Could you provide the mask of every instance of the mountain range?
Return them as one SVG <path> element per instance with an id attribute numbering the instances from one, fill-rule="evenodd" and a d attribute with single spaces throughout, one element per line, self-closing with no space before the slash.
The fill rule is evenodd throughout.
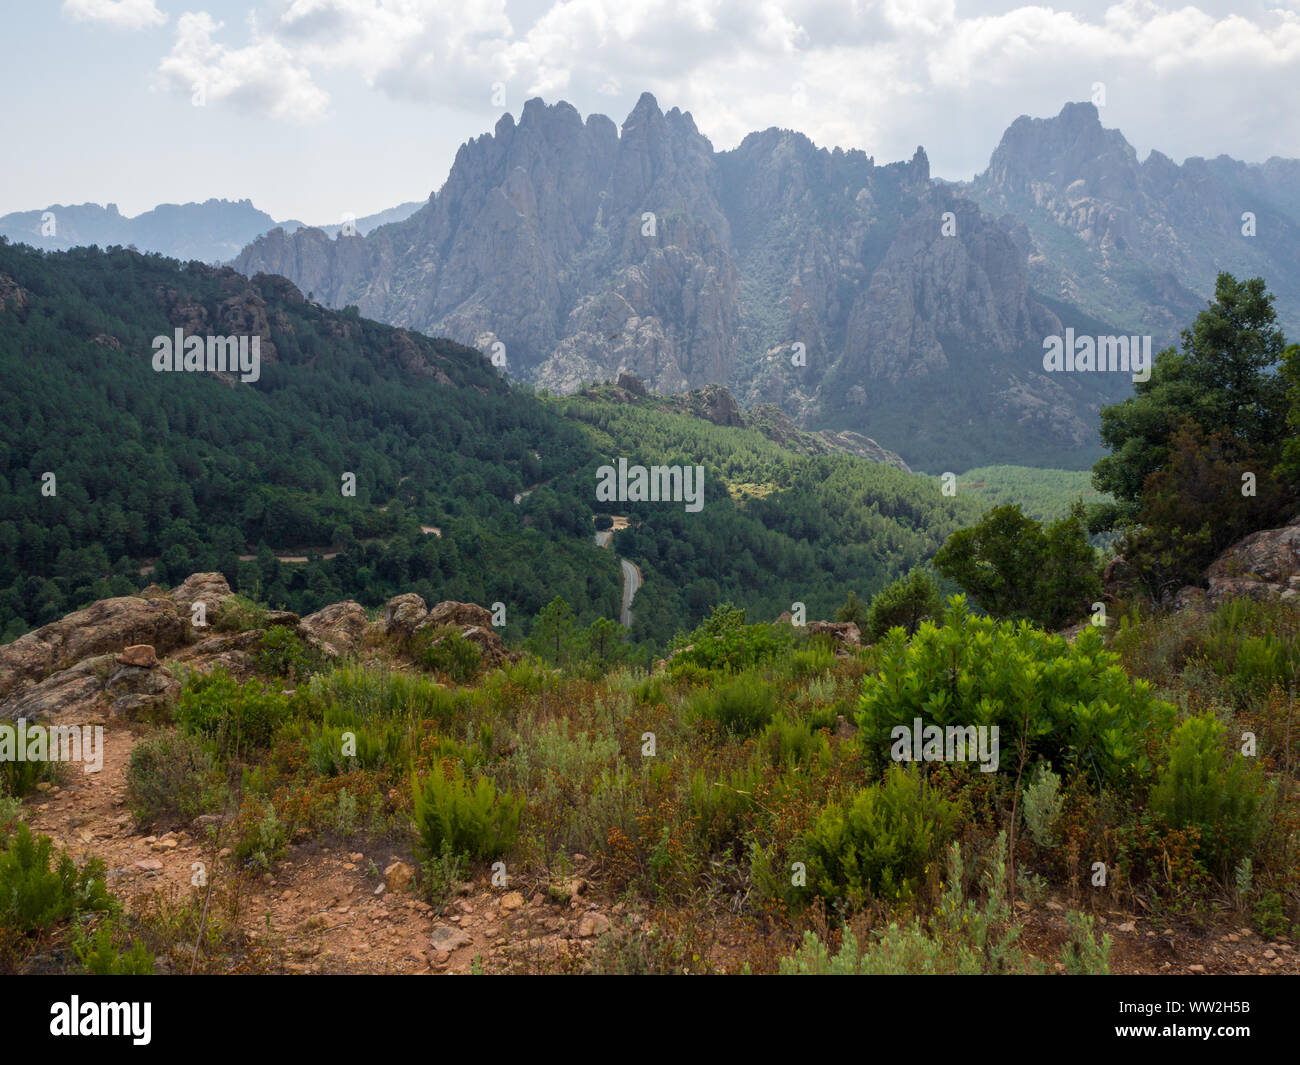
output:
<path id="1" fill-rule="evenodd" d="M 1219 269 L 1264 276 L 1277 294 L 1281 320 L 1293 331 L 1300 320 L 1300 162 L 1276 159 L 1255 167 L 1228 159 L 1173 161 L 1154 151 L 1143 163 L 1118 131 L 1105 129 L 1093 104 L 1069 104 L 1052 120 L 1020 118 L 1007 131 L 984 172 L 964 185 L 934 180 L 923 148 L 907 161 L 879 165 L 863 152 L 821 149 L 800 133 L 775 128 L 750 134 L 733 150 L 716 152 L 687 112 L 666 111 L 645 93 L 623 124 L 536 99 L 460 149 L 445 186 L 411 217 L 362 237 L 334 239 L 312 229 L 264 233 L 235 259 L 239 271 L 282 273 L 324 303 L 496 352 L 510 374 L 562 393 L 628 370 L 660 394 L 725 383 L 743 405 L 774 403 L 803 426 L 865 433 L 918 468 L 958 470 L 984 462 L 1018 461 L 1082 468 L 1097 458 L 1096 411 L 1132 390 L 1128 374 L 1047 374 L 1042 363 L 1045 337 L 1062 334 L 1151 336 L 1153 350 L 1171 344 L 1208 295 Z M 1254 215 L 1253 235 L 1244 235 L 1246 211 Z"/>
<path id="2" fill-rule="evenodd" d="M 178 259 L 218 263 L 235 257 L 247 244 L 275 227 L 291 233 L 306 227 L 300 220 L 275 221 L 272 216 L 256 208 L 250 200 L 210 199 L 202 203 L 164 204 L 133 217 L 122 216 L 116 204 L 51 205 L 39 210 L 20 211 L 0 216 L 0 235 L 52 252 L 78 246 L 134 246 L 142 252 L 154 252 Z M 354 221 L 357 232 L 364 234 L 378 226 L 407 217 L 422 205 L 412 201 Z M 343 223 L 319 227 L 330 236 L 338 236 Z"/>
<path id="3" fill-rule="evenodd" d="M 247 201 L 164 206 L 127 220 L 112 206 L 54 207 L 58 237 L 39 238 L 42 211 L 0 217 L 0 232 L 40 247 L 124 243 L 181 258 L 225 259 L 243 274 L 282 274 L 324 307 L 356 306 L 367 317 L 480 348 L 513 378 L 564 394 L 629 373 L 659 395 L 725 385 L 742 409 L 776 408 L 803 429 L 867 437 L 914 468 L 938 472 L 1000 462 L 1085 469 L 1100 455 L 1096 411 L 1131 393 L 1126 373 L 1047 373 L 1043 366 L 1044 341 L 1051 336 L 1150 336 L 1153 351 L 1171 344 L 1207 299 L 1219 270 L 1266 278 L 1287 332 L 1300 330 L 1300 161 L 1275 158 L 1254 166 L 1222 156 L 1176 163 L 1154 150 L 1143 160 L 1091 103 L 1069 103 L 1052 119 L 1020 117 L 1006 130 L 985 171 L 966 183 L 934 179 L 923 147 L 908 160 L 880 165 L 862 151 L 820 148 L 799 132 L 773 128 L 751 134 L 732 150 L 717 152 L 689 115 L 644 94 L 623 124 L 536 99 L 460 149 L 444 186 L 427 199 L 356 221 L 356 234 L 274 220 Z"/>

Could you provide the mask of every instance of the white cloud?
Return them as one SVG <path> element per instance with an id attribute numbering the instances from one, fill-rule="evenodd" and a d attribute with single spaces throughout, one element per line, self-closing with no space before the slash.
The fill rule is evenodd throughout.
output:
<path id="1" fill-rule="evenodd" d="M 656 93 L 662 105 L 691 110 L 703 132 L 726 147 L 751 130 L 779 124 L 804 131 L 821 144 L 865 148 L 883 161 L 909 155 L 919 139 L 927 142 L 938 173 L 973 172 L 1007 123 L 1021 113 L 1054 114 L 1066 100 L 1088 99 L 1094 81 L 1107 83 L 1106 123 L 1171 154 L 1232 152 L 1254 159 L 1268 153 L 1250 138 L 1273 136 L 1272 152 L 1284 152 L 1300 135 L 1300 117 L 1287 106 L 1300 65 L 1300 14 L 1260 3 L 1250 14 L 1231 14 L 1216 0 L 1180 6 L 1133 0 L 1069 12 L 1035 4 L 985 3 L 983 14 L 945 0 L 554 0 L 539 16 L 526 18 L 506 0 L 274 0 L 263 4 L 244 45 L 219 45 L 216 24 L 206 15 L 184 15 L 163 71 L 169 82 L 187 91 L 200 73 L 214 89 L 276 117 L 323 118 L 328 100 L 316 77 L 353 74 L 363 85 L 393 97 L 482 110 L 485 129 L 500 109 L 489 105 L 494 83 L 506 84 L 506 108 L 516 112 L 528 96 L 565 97 L 582 111 L 605 110 L 619 121 L 643 89 Z M 1198 116 L 1235 114 L 1251 120 L 1224 124 L 1212 140 Z"/>
<path id="2" fill-rule="evenodd" d="M 304 122 L 324 118 L 328 111 L 328 94 L 314 83 L 310 72 L 285 44 L 252 28 L 253 39 L 244 47 L 232 48 L 214 41 L 214 35 L 223 27 L 206 13 L 186 13 L 179 19 L 176 40 L 170 54 L 160 63 L 159 74 L 165 87 L 195 97 L 201 95 L 206 104 L 228 101 L 240 109 L 279 119 Z"/>
<path id="3" fill-rule="evenodd" d="M 167 16 L 156 7 L 153 0 L 64 0 L 62 10 L 64 14 L 79 21 L 100 22 L 117 28 L 133 30 L 165 24 Z"/>

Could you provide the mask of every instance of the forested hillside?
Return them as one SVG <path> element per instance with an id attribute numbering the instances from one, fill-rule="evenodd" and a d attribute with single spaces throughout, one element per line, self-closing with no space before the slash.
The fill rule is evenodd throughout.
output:
<path id="1" fill-rule="evenodd" d="M 594 457 L 587 440 L 552 412 L 510 390 L 477 352 L 312 305 L 280 277 L 248 280 L 235 273 L 116 249 L 84 249 L 49 255 L 0 244 L 0 415 L 10 429 L 0 453 L 0 627 L 6 640 L 98 598 L 134 591 L 151 580 L 173 584 L 195 570 L 220 570 L 240 589 L 288 609 L 306 609 L 349 596 L 371 603 L 412 588 L 432 598 L 514 602 L 529 612 L 560 593 L 587 612 L 617 610 L 618 576 L 615 562 L 590 550 L 589 484 L 577 475 Z M 261 380 L 249 384 L 198 373 L 156 373 L 151 366 L 151 339 L 183 324 L 188 332 L 261 335 Z M 511 500 L 526 485 L 551 482 L 519 508 Z M 274 555 L 311 556 L 307 565 L 279 564 Z M 355 496 L 344 496 L 344 474 L 355 474 Z"/>
<path id="2" fill-rule="evenodd" d="M 703 465 L 706 471 L 705 508 L 699 515 L 658 503 L 598 504 L 596 509 L 630 516 L 631 527 L 614 535 L 615 550 L 655 575 L 638 594 L 633 636 L 644 639 L 669 630 L 682 616 L 698 622 L 716 604 L 727 601 L 747 606 L 753 619 L 771 619 L 802 601 L 810 618 L 829 618 L 851 590 L 868 597 L 936 552 L 949 534 L 980 516 L 975 499 L 944 498 L 936 482 L 848 455 L 796 454 L 764 437 L 758 430 L 717 426 L 698 418 L 655 410 L 652 400 L 639 404 L 607 403 L 574 396 L 550 402 L 567 417 L 586 426 L 598 452 L 631 460 Z"/>
<path id="3" fill-rule="evenodd" d="M 621 581 L 616 556 L 637 562 L 646 580 L 635 601 L 633 639 L 648 653 L 728 599 L 765 618 L 804 601 L 810 617 L 829 616 L 851 587 L 865 597 L 935 552 L 949 533 L 979 515 L 973 500 L 943 499 L 933 481 L 852 456 L 796 454 L 758 433 L 651 407 L 575 399 L 541 401 L 526 389 L 510 387 L 477 351 L 321 308 L 280 277 L 255 276 L 116 249 L 44 253 L 0 243 L 0 411 L 13 430 L 0 453 L 0 633 L 7 640 L 93 600 L 132 592 L 149 583 L 175 584 L 194 571 L 220 570 L 238 591 L 300 613 L 349 597 L 373 608 L 399 592 L 507 606 L 507 637 L 522 635 L 543 606 L 561 596 L 583 624 L 618 616 Z M 620 457 L 705 467 L 705 507 L 699 514 L 665 504 L 595 504 L 595 468 Z M 152 339 L 181 327 L 189 334 L 258 335 L 262 364 L 256 382 L 207 373 L 158 373 L 152 368 Z M 598 510 L 628 515 L 632 526 L 615 534 L 613 552 L 595 549 L 592 518 Z"/>

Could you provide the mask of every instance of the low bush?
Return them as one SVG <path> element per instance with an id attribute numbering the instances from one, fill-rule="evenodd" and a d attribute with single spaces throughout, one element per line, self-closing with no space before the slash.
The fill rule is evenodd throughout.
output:
<path id="1" fill-rule="evenodd" d="M 455 627 L 430 632 L 430 641 L 419 654 L 419 662 L 426 667 L 445 676 L 455 683 L 462 684 L 472 681 L 484 669 L 480 648 L 462 635 Z"/>
<path id="2" fill-rule="evenodd" d="M 151 827 L 169 818 L 186 823 L 215 804 L 219 782 L 214 777 L 214 759 L 198 738 L 174 729 L 163 729 L 142 738 L 132 748 L 126 773 L 127 803 L 139 828 Z"/>
<path id="3" fill-rule="evenodd" d="M 692 702 L 694 713 L 700 718 L 714 722 L 727 732 L 739 736 L 748 736 L 761 729 L 770 722 L 776 710 L 777 700 L 774 687 L 753 673 L 741 675 L 716 687 L 698 692 Z"/>
<path id="4" fill-rule="evenodd" d="M 1199 854 L 1213 872 L 1225 877 L 1241 859 L 1249 855 L 1258 833 L 1260 806 L 1264 785 L 1260 772 L 1248 765 L 1244 757 L 1227 749 L 1225 728 L 1210 714 L 1186 719 L 1170 737 L 1168 761 L 1161 769 L 1150 797 L 1151 810 L 1174 828 L 1198 827 L 1199 831 Z"/>
<path id="5" fill-rule="evenodd" d="M 1173 724 L 1175 707 L 1156 698 L 1149 683 L 1129 680 L 1116 655 L 1105 650 L 1100 630 L 1089 625 L 1072 642 L 1023 622 L 999 622 L 970 614 L 962 596 L 954 596 L 940 626 L 925 622 L 910 641 L 894 629 L 880 645 L 882 657 L 879 671 L 865 679 L 858 714 L 859 740 L 876 753 L 889 751 L 892 730 L 921 718 L 927 726 L 999 726 L 1002 751 L 1017 750 L 1023 741 L 1027 756 L 1046 758 L 1054 769 L 1078 768 L 1098 782 L 1140 781 L 1154 772 L 1154 747 Z"/>
<path id="6" fill-rule="evenodd" d="M 93 858 L 79 869 L 65 852 L 54 858 L 52 840 L 47 835 L 34 836 L 26 824 L 19 823 L 0 857 L 0 925 L 23 934 L 45 930 L 78 913 L 113 910 L 114 903 L 105 886 L 103 862 Z"/>
<path id="7" fill-rule="evenodd" d="M 957 824 L 957 806 L 931 789 L 918 775 L 895 765 L 889 769 L 883 782 L 865 787 L 847 800 L 826 805 L 805 837 L 809 886 L 829 901 L 844 900 L 857 907 L 872 897 L 893 900 L 912 896 L 934 854 L 947 843 Z"/>
<path id="8" fill-rule="evenodd" d="M 435 768 L 421 780 L 413 778 L 414 816 L 419 842 L 427 859 L 442 856 L 444 842 L 450 845 L 452 853 L 479 859 L 495 858 L 506 852 L 515 842 L 524 800 L 510 793 L 499 793 L 492 781 L 482 776 L 472 783 L 458 764 L 448 775 Z"/>
<path id="9" fill-rule="evenodd" d="M 293 714 L 290 697 L 279 691 L 268 689 L 259 681 L 251 680 L 241 684 L 219 667 L 206 674 L 195 675 L 181 695 L 176 714 L 177 721 L 188 734 L 214 739 L 221 756 L 228 756 L 239 750 L 268 747 L 278 728 Z"/>

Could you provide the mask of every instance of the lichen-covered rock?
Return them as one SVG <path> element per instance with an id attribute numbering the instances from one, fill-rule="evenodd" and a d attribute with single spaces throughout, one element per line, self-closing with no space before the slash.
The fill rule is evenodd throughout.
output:
<path id="1" fill-rule="evenodd" d="M 828 635 L 837 646 L 837 652 L 841 650 L 853 650 L 861 647 L 861 638 L 860 631 L 855 622 L 844 622 L 814 621 L 808 624 L 807 629 L 809 635 Z"/>
<path id="2" fill-rule="evenodd" d="M 38 683 L 24 687 L 0 703 L 0 720 L 28 719 L 33 720 L 61 715 L 74 711 L 88 713 L 105 706 L 116 716 L 131 718 L 146 710 L 170 711 L 180 694 L 180 684 L 170 671 L 156 663 L 152 666 L 120 665 L 117 655 L 106 654 L 84 659 L 65 670 L 57 671 Z"/>
<path id="3" fill-rule="evenodd" d="M 192 615 L 192 608 L 195 603 L 203 603 L 209 624 L 221 604 L 234 595 L 224 575 L 218 572 L 194 573 L 169 593 L 169 598 L 183 616 L 188 620 Z"/>
<path id="4" fill-rule="evenodd" d="M 385 605 L 381 629 L 386 636 L 408 636 L 426 619 L 429 612 L 425 601 L 416 593 L 404 593 L 390 599 Z"/>
<path id="5" fill-rule="evenodd" d="M 179 646 L 187 639 L 187 623 L 170 600 L 128 596 L 102 600 L 25 635 L 0 649 L 0 699 L 8 696 L 21 686 L 38 682 L 87 658 L 147 643 L 161 652 Z"/>
<path id="6" fill-rule="evenodd" d="M 492 613 L 480 605 L 453 601 L 442 601 L 430 609 L 420 623 L 419 628 L 438 627 L 450 625 L 463 626 L 476 626 L 492 630 Z"/>
<path id="7" fill-rule="evenodd" d="M 1269 598 L 1283 596 L 1290 588 L 1290 579 L 1300 574 L 1300 514 L 1284 527 L 1253 533 L 1230 547 L 1205 571 L 1209 587 L 1207 596 L 1213 602 L 1233 597 Z"/>
<path id="8" fill-rule="evenodd" d="M 353 600 L 330 605 L 303 618 L 298 625 L 298 632 L 308 643 L 333 657 L 355 653 L 371 624 L 363 606 Z"/>
<path id="9" fill-rule="evenodd" d="M 144 712 L 166 712 L 174 708 L 180 696 L 181 684 L 168 669 L 159 666 L 149 667 L 120 665 L 108 678 L 104 690 L 111 712 L 118 717 L 133 718 Z"/>

